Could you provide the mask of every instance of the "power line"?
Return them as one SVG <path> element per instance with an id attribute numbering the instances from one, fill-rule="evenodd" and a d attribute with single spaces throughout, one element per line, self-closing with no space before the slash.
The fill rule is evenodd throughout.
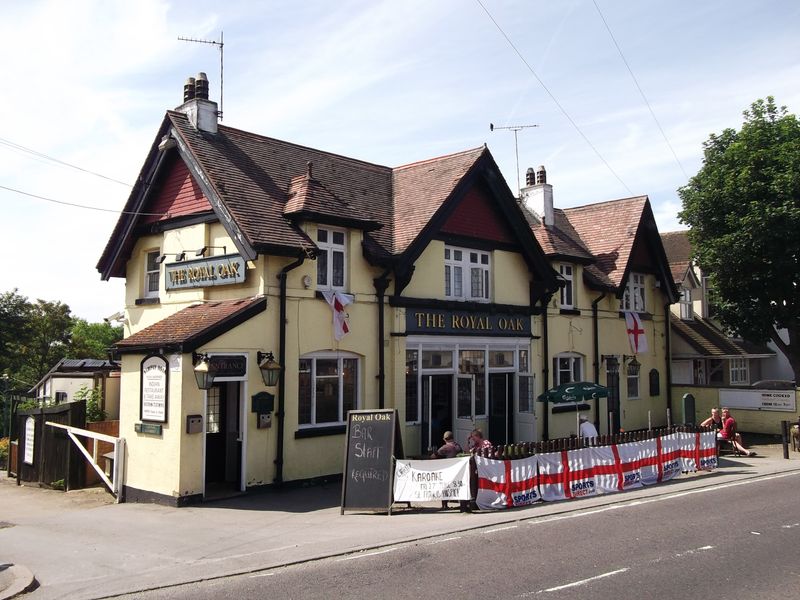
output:
<path id="1" fill-rule="evenodd" d="M 523 63 L 574 128 L 608 169 L 629 193 L 632 197 L 634 194 L 630 189 L 593 144 L 559 102 L 518 49 L 513 42 L 497 22 L 492 15 L 484 5 L 481 0 L 475 0 L 484 11 Z"/>
<path id="2" fill-rule="evenodd" d="M 109 212 L 117 214 L 125 214 L 143 216 L 149 216 L 168 217 L 170 213 L 154 213 L 127 211 L 123 211 L 74 203 L 49 198 L 20 190 L 6 186 L 0 184 L 0 189 L 2 189 L 30 197 L 61 205 L 90 210 L 105 212 Z"/>
<path id="3" fill-rule="evenodd" d="M 31 154 L 31 155 L 48 160 L 55 163 L 116 183 L 129 187 L 133 187 L 129 183 L 118 180 L 84 168 L 74 165 L 32 149 L 21 145 L 6 139 L 0 138 L 0 145 L 4 145 L 10 148 Z"/>
<path id="4" fill-rule="evenodd" d="M 686 172 L 666 134 L 655 114 L 649 102 L 621 49 L 600 8 L 595 0 L 592 1 L 611 38 L 636 87 L 643 99 L 664 140 L 669 148 L 679 167 L 686 179 L 688 180 L 689 176 Z"/>

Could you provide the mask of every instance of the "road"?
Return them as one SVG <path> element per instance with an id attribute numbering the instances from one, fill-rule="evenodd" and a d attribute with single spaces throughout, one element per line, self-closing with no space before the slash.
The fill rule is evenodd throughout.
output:
<path id="1" fill-rule="evenodd" d="M 207 581 L 136 594 L 136 598 L 154 599 L 257 598 L 515 598 L 540 597 L 549 599 L 648 598 L 703 598 L 722 597 L 765 600 L 797 597 L 800 586 L 800 513 L 797 478 L 777 475 L 552 516 L 536 518 L 534 508 L 527 509 L 532 517 L 518 522 L 284 568 Z M 390 517 L 375 515 L 375 526 Z"/>

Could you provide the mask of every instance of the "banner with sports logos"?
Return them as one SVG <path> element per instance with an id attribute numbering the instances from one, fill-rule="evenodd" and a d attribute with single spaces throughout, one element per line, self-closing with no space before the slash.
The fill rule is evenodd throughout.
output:
<path id="1" fill-rule="evenodd" d="M 487 510 L 527 505 L 541 500 L 537 483 L 537 456 L 523 459 L 509 460 L 497 460 L 480 457 L 475 458 L 478 476 L 478 489 L 476 497 L 476 503 L 480 509 Z"/>
<path id="2" fill-rule="evenodd" d="M 398 502 L 452 500 L 470 500 L 470 477 L 469 456 L 460 458 L 429 460 L 397 460 L 395 467 L 394 492 L 394 501 Z"/>

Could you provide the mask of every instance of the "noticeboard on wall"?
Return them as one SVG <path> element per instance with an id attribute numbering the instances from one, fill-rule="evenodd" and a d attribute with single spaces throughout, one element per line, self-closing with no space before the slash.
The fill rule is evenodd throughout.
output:
<path id="1" fill-rule="evenodd" d="M 402 441 L 400 435 L 398 416 L 396 409 L 350 410 L 347 417 L 346 441 L 342 490 L 341 513 L 348 510 L 386 511 L 391 514 L 394 462 L 394 458 L 403 458 Z"/>
<path id="2" fill-rule="evenodd" d="M 163 423 L 167 423 L 169 362 L 163 355 L 149 355 L 142 360 L 140 370 L 141 379 L 140 384 L 140 420 Z"/>

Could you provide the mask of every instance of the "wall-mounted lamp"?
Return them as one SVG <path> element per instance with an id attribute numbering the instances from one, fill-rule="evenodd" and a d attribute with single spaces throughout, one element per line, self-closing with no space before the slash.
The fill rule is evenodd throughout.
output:
<path id="1" fill-rule="evenodd" d="M 274 356 L 272 352 L 268 352 L 264 353 L 258 350 L 257 355 L 258 366 L 261 373 L 265 386 L 271 387 L 276 386 L 282 369 L 281 365 L 274 360 Z"/>
<path id="2" fill-rule="evenodd" d="M 615 374 L 619 373 L 619 362 L 618 358 L 614 355 L 602 355 L 600 359 L 606 363 L 606 369 L 608 373 Z"/>
<path id="3" fill-rule="evenodd" d="M 164 262 L 166 260 L 167 256 L 167 254 L 162 254 L 156 258 L 156 263 L 160 264 Z"/>
<path id="4" fill-rule="evenodd" d="M 640 371 L 641 365 L 638 361 L 635 356 L 631 356 L 627 368 L 627 375 L 630 377 L 634 377 L 638 376 Z"/>
<path id="5" fill-rule="evenodd" d="M 186 257 L 186 253 L 185 251 L 181 251 L 175 255 L 175 259 L 177 263 L 178 262 L 183 261 Z"/>
<path id="6" fill-rule="evenodd" d="M 158 149 L 163 152 L 177 146 L 176 140 L 168 134 L 163 136 L 158 145 Z"/>
<path id="7" fill-rule="evenodd" d="M 211 249 L 223 249 L 223 255 L 227 254 L 227 250 L 226 246 L 205 246 L 195 251 L 195 256 L 204 256 L 207 251 Z"/>
<path id="8" fill-rule="evenodd" d="M 211 365 L 210 358 L 207 353 L 198 353 L 192 352 L 192 364 L 195 365 L 194 369 L 194 373 L 199 390 L 210 390 L 214 383 L 215 373 Z"/>

